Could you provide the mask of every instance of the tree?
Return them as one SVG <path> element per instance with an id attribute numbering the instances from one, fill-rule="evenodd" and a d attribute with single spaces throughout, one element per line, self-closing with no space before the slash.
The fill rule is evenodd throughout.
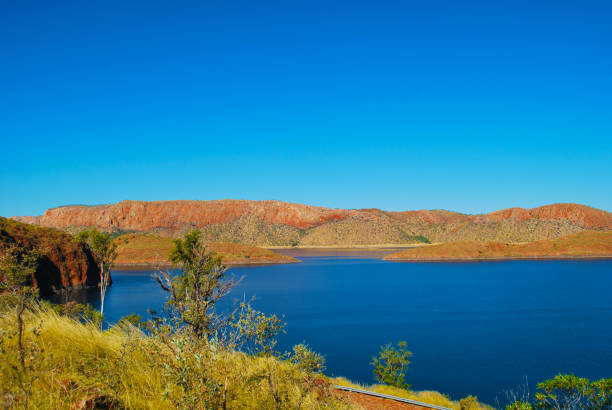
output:
<path id="1" fill-rule="evenodd" d="M 373 357 L 371 364 L 374 368 L 373 372 L 375 378 L 378 382 L 400 388 L 409 389 L 410 385 L 406 383 L 404 377 L 410 363 L 411 352 L 406 349 L 407 345 L 405 341 L 399 341 L 396 349 L 392 344 L 388 344 L 381 347 L 378 357 Z"/>
<path id="2" fill-rule="evenodd" d="M 247 303 L 242 302 L 239 306 L 239 309 L 234 319 L 229 322 L 229 331 L 225 338 L 225 344 L 231 348 L 238 348 L 250 342 L 253 344 L 255 352 L 261 356 L 270 356 L 275 354 L 275 349 L 277 342 L 276 338 L 279 333 L 284 331 L 285 323 L 275 315 L 267 315 L 254 309 Z"/>
<path id="3" fill-rule="evenodd" d="M 481 407 L 476 396 L 468 395 L 467 397 L 460 399 L 460 409 L 463 410 L 479 410 L 482 408 Z"/>
<path id="4" fill-rule="evenodd" d="M 185 235 L 183 239 L 176 239 L 172 250 L 169 256 L 174 268 L 181 268 L 181 274 L 175 275 L 168 271 L 160 271 L 153 275 L 162 288 L 170 294 L 168 305 L 173 315 L 173 319 L 177 325 L 186 326 L 195 337 L 200 339 L 207 338 L 225 326 L 232 319 L 238 308 L 226 316 L 222 316 L 215 311 L 215 304 L 240 282 L 227 277 L 227 269 L 222 263 L 220 258 L 208 250 L 205 244 L 201 241 L 199 231 L 191 231 Z"/>
<path id="5" fill-rule="evenodd" d="M 504 410 L 533 410 L 533 405 L 532 407 L 531 403 L 519 400 L 507 405 Z"/>
<path id="6" fill-rule="evenodd" d="M 82 231 L 77 235 L 77 239 L 87 243 L 93 251 L 97 261 L 100 265 L 100 289 L 101 303 L 100 312 L 103 317 L 104 311 L 104 302 L 107 289 L 111 282 L 110 270 L 112 269 L 115 260 L 117 256 L 117 246 L 113 241 L 110 235 L 111 234 L 99 232 L 95 227 L 90 230 Z M 100 321 L 100 326 L 102 326 L 102 321 Z"/>
<path id="7" fill-rule="evenodd" d="M 585 378 L 576 377 L 574 374 L 560 374 L 553 378 L 537 384 L 537 388 L 542 392 L 537 392 L 535 396 L 537 407 L 561 410 L 578 408 L 599 409 L 609 409 L 612 404 L 612 379 L 602 379 L 598 381 L 592 382 Z"/>
<path id="8" fill-rule="evenodd" d="M 25 309 L 37 300 L 37 290 L 27 284 L 32 282 L 32 277 L 37 268 L 41 253 L 36 249 L 28 251 L 22 246 L 18 244 L 13 244 L 0 250 L 0 288 L 1 304 L 3 308 L 15 309 L 17 324 L 17 337 L 19 364 L 18 363 L 17 381 L 24 395 L 24 408 L 28 407 L 28 398 L 30 394 L 31 382 L 25 379 L 29 369 L 26 365 L 26 355 L 24 343 L 24 323 L 23 316 Z"/>
<path id="9" fill-rule="evenodd" d="M 322 373 L 325 369 L 325 358 L 320 354 L 311 350 L 304 342 L 293 347 L 293 355 L 289 360 L 301 370 L 307 373 Z"/>
<path id="10" fill-rule="evenodd" d="M 50 304 L 50 309 L 60 315 L 69 317 L 72 319 L 84 322 L 89 322 L 100 328 L 102 320 L 102 314 L 96 310 L 89 304 L 80 304 L 73 301 L 70 301 L 62 304 Z"/>

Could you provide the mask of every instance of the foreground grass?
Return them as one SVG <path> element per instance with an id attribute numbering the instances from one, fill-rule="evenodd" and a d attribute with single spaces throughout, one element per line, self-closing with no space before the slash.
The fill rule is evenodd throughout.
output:
<path id="1" fill-rule="evenodd" d="M 223 348 L 206 342 L 199 343 L 179 333 L 149 336 L 131 325 L 115 326 L 103 332 L 91 323 L 82 323 L 43 307 L 25 313 L 24 352 L 24 364 L 20 361 L 17 320 L 14 311 L 4 312 L 0 319 L 0 407 L 57 409 L 96 408 L 170 409 L 179 408 L 226 408 L 256 409 L 267 408 L 342 409 L 360 407 L 335 393 L 332 386 L 336 384 L 364 388 L 343 378 L 329 379 L 322 375 L 304 372 L 294 363 L 274 357 L 261 357 Z M 439 393 L 430 391 L 414 392 L 387 386 L 376 385 L 365 388 L 375 391 L 456 409 L 467 408 Z M 478 404 L 474 409 L 487 408 Z"/>
<path id="2" fill-rule="evenodd" d="M 147 409 L 198 408 L 305 408 L 309 409 L 328 408 L 342 409 L 352 407 L 333 393 L 327 380 L 323 377 L 303 372 L 290 362 L 271 357 L 258 357 L 208 344 L 199 344 L 180 335 L 151 337 L 130 326 L 115 327 L 103 332 L 91 324 L 84 324 L 45 309 L 26 313 L 24 341 L 25 355 L 24 365 L 20 364 L 15 315 L 9 312 L 0 318 L 0 371 L 1 407 L 22 407 L 27 403 L 28 408 L 52 408 L 56 409 L 105 407 Z"/>

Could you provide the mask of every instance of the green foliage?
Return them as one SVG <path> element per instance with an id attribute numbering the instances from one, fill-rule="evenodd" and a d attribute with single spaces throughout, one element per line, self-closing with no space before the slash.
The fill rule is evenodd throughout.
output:
<path id="1" fill-rule="evenodd" d="M 610 409 L 612 406 L 612 378 L 598 380 L 592 382 L 585 378 L 578 377 L 573 374 L 560 374 L 551 379 L 538 383 L 534 404 L 530 403 L 528 398 L 519 399 L 506 406 L 506 410 L 532 410 L 533 408 L 550 409 L 584 409 L 599 410 Z"/>
<path id="2" fill-rule="evenodd" d="M 431 242 L 429 239 L 424 236 L 420 235 L 412 235 L 414 236 L 409 236 L 409 240 L 412 241 L 420 243 L 425 243 L 430 244 Z"/>
<path id="3" fill-rule="evenodd" d="M 146 328 L 146 323 L 142 320 L 142 316 L 137 314 L 131 313 L 128 315 L 124 316 L 117 322 L 116 326 L 121 327 L 127 327 L 131 326 L 137 328 L 143 329 Z"/>
<path id="4" fill-rule="evenodd" d="M 89 304 L 84 305 L 71 301 L 64 304 L 56 304 L 51 306 L 51 309 L 60 315 L 68 317 L 72 319 L 91 323 L 97 326 L 100 326 L 102 319 L 102 314 L 96 310 Z"/>
<path id="5" fill-rule="evenodd" d="M 117 255 L 117 246 L 113 241 L 113 237 L 108 233 L 99 232 L 95 227 L 90 230 L 82 231 L 76 236 L 77 240 L 87 243 L 92 250 L 97 260 L 103 267 L 104 272 L 101 273 L 109 272 L 112 268 Z"/>
<path id="6" fill-rule="evenodd" d="M 504 410 L 533 410 L 533 407 L 531 403 L 519 400 L 507 405 Z"/>
<path id="7" fill-rule="evenodd" d="M 234 315 L 222 316 L 215 311 L 215 304 L 230 291 L 238 283 L 231 278 L 226 277 L 227 268 L 222 264 L 221 259 L 207 249 L 205 245 L 200 239 L 200 232 L 192 231 L 185 235 L 184 239 L 176 239 L 168 259 L 173 263 L 173 267 L 182 269 L 180 274 L 174 275 L 168 271 L 161 271 L 156 274 L 155 278 L 163 289 L 169 293 L 170 297 L 167 304 L 174 324 L 178 326 L 186 326 L 194 337 L 201 338 L 207 338 L 226 326 Z"/>
<path id="8" fill-rule="evenodd" d="M 591 402 L 594 408 L 599 409 L 608 409 L 612 408 L 612 378 L 606 378 L 596 381 L 592 382 L 589 389 L 589 394 Z"/>
<path id="9" fill-rule="evenodd" d="M 601 409 L 608 409 L 612 404 L 612 378 L 604 379 L 592 382 L 585 378 L 579 378 L 572 374 L 559 374 L 555 378 L 539 383 L 537 387 L 541 392 L 536 393 L 536 406 L 546 408 L 578 408 Z"/>
<path id="10" fill-rule="evenodd" d="M 244 348 L 251 348 L 261 356 L 273 355 L 276 344 L 276 336 L 284 329 L 284 323 L 275 315 L 268 316 L 252 308 L 249 303 L 242 303 L 225 315 L 219 314 L 215 308 L 219 300 L 228 294 L 238 282 L 226 276 L 227 269 L 215 253 L 209 251 L 201 239 L 199 231 L 191 231 L 185 235 L 183 239 L 176 239 L 168 258 L 175 268 L 180 268 L 181 272 L 175 275 L 167 271 L 161 271 L 154 275 L 160 286 L 170 294 L 167 306 L 172 323 L 176 328 L 185 327 L 192 337 L 205 340 L 214 339 L 217 343 L 233 349 Z M 154 326 L 160 329 L 167 325 L 158 319 Z M 165 333 L 173 330 L 166 328 Z"/>
<path id="11" fill-rule="evenodd" d="M 410 363 L 411 352 L 407 350 L 407 344 L 404 340 L 397 343 L 397 348 L 390 344 L 382 346 L 378 356 L 373 358 L 371 363 L 374 368 L 373 373 L 376 380 L 381 383 L 405 389 L 409 389 L 410 385 L 406 383 L 404 377 Z"/>
<path id="12" fill-rule="evenodd" d="M 40 350 L 35 342 L 31 347 L 24 338 L 25 327 L 24 312 L 35 304 L 38 294 L 36 290 L 27 284 L 32 282 L 32 278 L 36 270 L 41 254 L 38 250 L 27 251 L 21 244 L 12 244 L 0 250 L 0 307 L 5 314 L 14 313 L 15 321 L 12 327 L 0 328 L 0 353 L 4 353 L 12 348 L 8 340 L 15 340 L 17 354 L 6 361 L 6 371 L 16 382 L 9 391 L 9 395 L 16 398 L 27 408 L 32 389 L 33 383 L 38 374 L 34 371 L 36 367 L 34 360 Z"/>
<path id="13" fill-rule="evenodd" d="M 470 395 L 460 400 L 460 409 L 463 410 L 479 410 L 481 407 L 479 402 L 478 401 L 477 397 Z"/>
<path id="14" fill-rule="evenodd" d="M 231 329 L 230 336 L 226 341 L 231 347 L 236 348 L 240 347 L 248 343 L 252 343 L 256 353 L 262 356 L 274 355 L 276 343 L 276 336 L 284 330 L 285 323 L 275 315 L 268 316 L 263 313 L 253 309 L 250 304 L 242 303 L 238 312 L 235 316 L 235 320 L 228 321 L 228 325 Z"/>
<path id="15" fill-rule="evenodd" d="M 103 315 L 104 309 L 105 293 L 111 281 L 110 273 L 117 255 L 117 245 L 110 234 L 100 232 L 95 228 L 91 228 L 93 229 L 80 232 L 77 236 L 77 240 L 88 243 L 100 265 L 101 278 L 100 285 L 101 304 L 100 309 L 101 316 Z M 100 321 L 100 326 L 102 326 L 102 321 Z"/>
<path id="16" fill-rule="evenodd" d="M 325 369 L 325 360 L 322 355 L 311 350 L 304 342 L 293 347 L 293 354 L 289 360 L 293 363 L 301 370 L 308 373 L 322 373 Z"/>
<path id="17" fill-rule="evenodd" d="M 23 304 L 28 304 L 36 299 L 37 293 L 31 285 L 33 276 L 37 268 L 40 259 L 43 255 L 37 250 L 27 251 L 24 247 L 18 244 L 13 244 L 0 250 L 0 306 L 8 308 Z"/>

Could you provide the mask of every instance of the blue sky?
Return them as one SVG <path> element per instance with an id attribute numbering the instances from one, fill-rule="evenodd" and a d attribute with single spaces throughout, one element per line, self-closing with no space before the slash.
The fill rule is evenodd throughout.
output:
<path id="1" fill-rule="evenodd" d="M 122 200 L 215 199 L 274 199 L 341 208 L 375 207 L 392 210 L 445 208 L 474 214 L 514 206 L 532 207 L 557 202 L 579 202 L 612 212 L 612 2 L 521 2 L 291 1 L 195 2 L 56 2 L 2 1 L 0 7 L 0 131 L 3 153 L 0 169 L 0 216 L 40 214 L 47 208 L 67 204 L 100 204 Z"/>

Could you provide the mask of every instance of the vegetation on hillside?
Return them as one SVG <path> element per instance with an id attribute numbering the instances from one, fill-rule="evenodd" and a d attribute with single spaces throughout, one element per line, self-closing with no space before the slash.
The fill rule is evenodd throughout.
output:
<path id="1" fill-rule="evenodd" d="M 585 231 L 558 239 L 539 241 L 524 244 L 494 243 L 483 244 L 475 242 L 465 242 L 447 243 L 418 248 L 409 249 L 385 256 L 386 260 L 425 260 L 448 259 L 482 259 L 505 258 L 571 257 L 587 257 L 612 256 L 612 232 Z"/>
<path id="2" fill-rule="evenodd" d="M 550 409 L 566 410 L 575 409 L 604 410 L 612 409 L 612 378 L 606 378 L 595 381 L 591 381 L 586 378 L 577 377 L 573 374 L 560 374 L 551 379 L 538 383 L 537 388 L 538 390 L 532 399 L 527 392 L 519 395 L 514 394 L 514 401 L 506 406 L 506 410 L 517 410 Z"/>
<path id="3" fill-rule="evenodd" d="M 16 217 L 26 222 L 58 227 L 72 233 L 95 226 L 99 229 L 115 233 L 148 233 L 168 237 L 179 237 L 193 229 L 200 229 L 206 242 L 228 242 L 259 246 L 328 246 L 406 244 L 418 242 L 423 238 L 435 243 L 466 241 L 483 242 L 527 242 L 557 238 L 588 229 L 606 231 L 612 230 L 612 213 L 580 204 L 555 204 L 531 209 L 511 208 L 487 214 L 471 215 L 441 210 L 390 212 L 374 209 L 345 210 L 317 207 L 273 201 L 248 201 L 222 200 L 218 201 L 170 201 L 154 202 L 128 201 L 96 207 L 66 207 L 47 210 L 42 217 Z"/>
<path id="4" fill-rule="evenodd" d="M 31 277 L 27 279 L 27 284 L 36 288 L 44 295 L 62 291 L 68 291 L 73 288 L 98 286 L 100 275 L 99 267 L 89 246 L 71 235 L 53 228 L 47 228 L 28 224 L 0 217 L 0 254 L 5 249 L 17 246 L 25 252 L 31 253 L 38 252 L 39 258 L 36 268 Z"/>
<path id="5" fill-rule="evenodd" d="M 13 313 L 5 312 L 0 319 L 0 390 L 3 407 L 23 408 L 27 401 L 27 408 L 56 409 L 91 408 L 133 408 L 148 409 L 205 408 L 349 408 L 347 404 L 331 393 L 329 382 L 325 378 L 304 371 L 292 362 L 273 356 L 251 355 L 226 348 L 216 343 L 194 339 L 184 332 L 163 333 L 148 335 L 132 325 L 116 326 L 103 332 L 94 324 L 76 321 L 40 307 L 25 314 L 25 367 L 20 366 L 15 333 L 16 325 Z"/>

